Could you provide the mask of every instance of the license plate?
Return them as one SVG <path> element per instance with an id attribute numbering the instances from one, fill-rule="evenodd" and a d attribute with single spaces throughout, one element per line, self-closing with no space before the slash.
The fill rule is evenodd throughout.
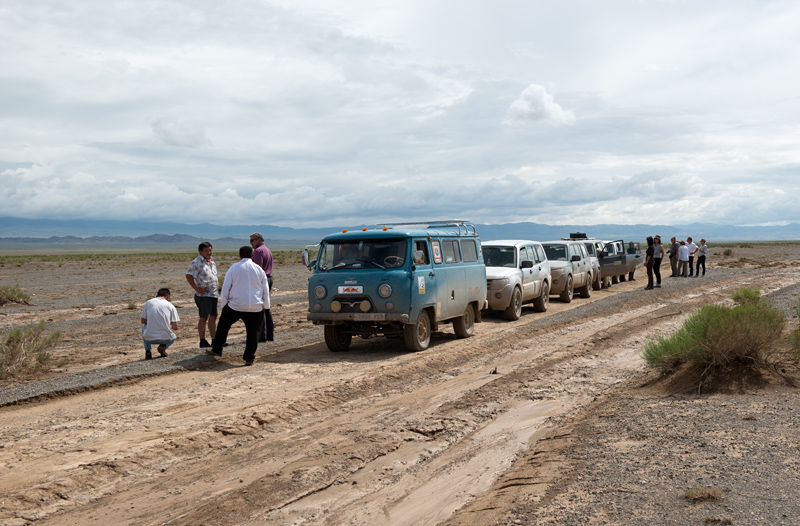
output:
<path id="1" fill-rule="evenodd" d="M 382 321 L 386 319 L 385 313 L 354 313 L 354 321 Z"/>
<path id="2" fill-rule="evenodd" d="M 338 294 L 363 294 L 363 286 L 338 286 Z"/>

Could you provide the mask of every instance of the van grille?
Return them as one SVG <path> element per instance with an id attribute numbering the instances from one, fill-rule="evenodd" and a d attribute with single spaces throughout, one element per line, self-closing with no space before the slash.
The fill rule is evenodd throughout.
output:
<path id="1" fill-rule="evenodd" d="M 375 307 L 371 300 L 368 296 L 353 296 L 350 295 L 346 296 L 339 296 L 332 298 L 342 304 L 341 313 L 358 313 L 363 312 L 360 307 L 360 304 L 365 300 L 370 303 L 370 309 L 366 312 L 375 312 Z"/>

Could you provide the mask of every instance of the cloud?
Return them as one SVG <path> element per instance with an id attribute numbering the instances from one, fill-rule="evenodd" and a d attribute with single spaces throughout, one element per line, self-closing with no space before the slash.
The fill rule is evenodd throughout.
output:
<path id="1" fill-rule="evenodd" d="M 172 119 L 158 119 L 152 125 L 152 133 L 158 143 L 170 146 L 175 146 L 191 148 L 200 148 L 210 146 L 211 142 L 207 139 L 205 129 L 200 124 Z"/>
<path id="2" fill-rule="evenodd" d="M 528 120 L 539 121 L 558 126 L 575 124 L 575 117 L 572 111 L 565 110 L 554 100 L 554 96 L 543 86 L 536 84 L 530 84 L 510 106 L 507 113 L 507 120 L 511 122 Z"/>

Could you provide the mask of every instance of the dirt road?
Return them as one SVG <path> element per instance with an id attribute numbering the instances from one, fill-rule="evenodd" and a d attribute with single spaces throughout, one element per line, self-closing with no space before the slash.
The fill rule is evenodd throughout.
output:
<path id="1" fill-rule="evenodd" d="M 644 292 L 642 280 L 620 284 L 565 305 L 554 300 L 545 314 L 526 308 L 517 323 L 486 315 L 472 338 L 460 340 L 447 325 L 426 352 L 408 353 L 400 342 L 377 338 L 356 341 L 347 353 L 330 353 L 321 341 L 321 330 L 305 321 L 305 270 L 293 268 L 275 274 L 279 285 L 273 300 L 278 330 L 276 343 L 260 349 L 254 367 L 242 367 L 242 327 L 221 360 L 201 355 L 196 347 L 195 312 L 188 298 L 176 299 L 182 317 L 180 339 L 162 365 L 169 363 L 171 373 L 105 383 L 104 387 L 0 408 L 0 523 L 5 524 L 344 524 L 428 525 L 450 523 L 491 524 L 503 519 L 516 495 L 513 483 L 498 490 L 497 482 L 514 467 L 515 460 L 536 449 L 539 442 L 586 413 L 592 403 L 640 384 L 647 373 L 639 355 L 645 340 L 674 330 L 699 303 L 726 301 L 732 291 L 744 285 L 775 291 L 800 284 L 797 256 L 780 264 L 742 270 L 716 269 L 699 279 L 665 279 L 663 289 Z M 38 306 L 4 309 L 0 324 L 9 326 L 44 315 L 66 334 L 59 352 L 73 360 L 58 373 L 60 377 L 130 366 L 150 367 L 159 360 L 143 363 L 136 322 L 143 297 L 119 298 L 139 272 L 104 273 L 106 297 L 93 285 L 99 303 L 56 304 L 41 287 Z M 136 288 L 164 283 L 180 291 L 183 264 L 175 264 Z M 5 268 L 2 273 L 24 283 L 26 272 Z M 541 477 L 539 492 L 549 488 L 541 467 L 533 468 Z M 556 463 L 548 468 L 551 478 L 559 471 Z M 519 492 L 532 493 L 531 485 L 520 485 Z M 80 361 L 83 344 L 90 349 Z M 134 300 L 138 309 L 126 308 Z"/>

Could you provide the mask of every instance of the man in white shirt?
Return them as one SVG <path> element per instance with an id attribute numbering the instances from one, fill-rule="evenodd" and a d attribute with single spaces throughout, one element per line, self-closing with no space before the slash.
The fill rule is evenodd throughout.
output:
<path id="1" fill-rule="evenodd" d="M 226 342 L 228 333 L 233 323 L 241 319 L 244 323 L 246 328 L 246 344 L 243 358 L 247 367 L 253 364 L 258 343 L 258 334 L 264 310 L 270 308 L 269 287 L 267 277 L 263 269 L 252 261 L 253 251 L 252 246 L 244 246 L 239 249 L 240 261 L 232 265 L 225 275 L 222 289 L 220 295 L 220 304 L 222 309 L 212 347 L 207 353 L 217 356 L 222 356 L 222 348 Z"/>
<path id="2" fill-rule="evenodd" d="M 678 265 L 679 272 L 678 276 L 687 277 L 687 269 L 689 261 L 689 251 L 685 241 L 680 241 L 680 246 L 678 250 L 678 260 L 679 266 Z"/>
<path id="3" fill-rule="evenodd" d="M 693 243 L 692 239 L 691 237 L 687 237 L 686 245 L 688 250 L 688 262 L 689 272 L 688 276 L 692 277 L 694 273 L 694 255 L 697 250 L 697 245 Z"/>
<path id="4" fill-rule="evenodd" d="M 141 314 L 142 334 L 145 350 L 145 359 L 148 360 L 152 358 L 151 348 L 152 344 L 158 345 L 157 349 L 162 357 L 167 356 L 166 349 L 177 339 L 173 331 L 178 329 L 179 316 L 175 307 L 169 302 L 171 296 L 169 288 L 162 288 L 157 291 L 157 297 L 149 300 L 145 304 Z"/>

